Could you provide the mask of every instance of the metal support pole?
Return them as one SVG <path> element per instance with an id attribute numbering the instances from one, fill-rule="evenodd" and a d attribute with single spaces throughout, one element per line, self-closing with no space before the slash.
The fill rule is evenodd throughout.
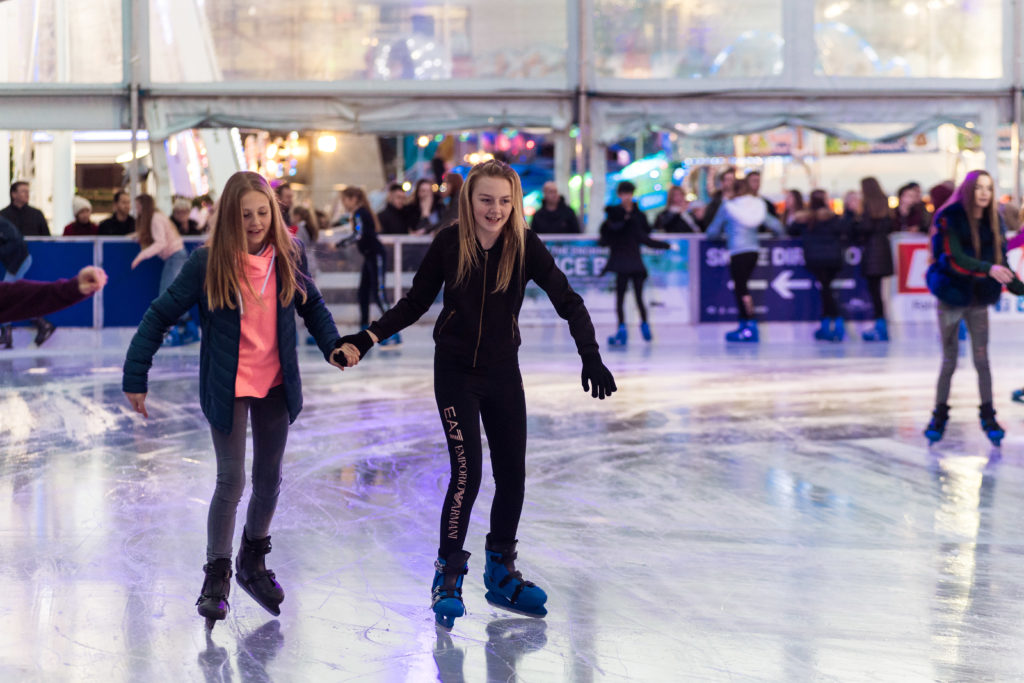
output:
<path id="1" fill-rule="evenodd" d="M 588 208 L 586 204 L 587 191 L 585 182 L 588 165 L 587 155 L 590 151 L 591 138 L 588 93 L 588 80 L 587 76 L 589 64 L 591 14 L 589 10 L 590 0 L 578 0 L 577 8 L 578 46 L 577 102 L 578 134 L 576 140 L 576 171 L 581 179 L 579 186 L 579 201 L 581 220 L 588 215 Z M 583 226 L 583 231 L 587 232 L 587 227 Z"/>

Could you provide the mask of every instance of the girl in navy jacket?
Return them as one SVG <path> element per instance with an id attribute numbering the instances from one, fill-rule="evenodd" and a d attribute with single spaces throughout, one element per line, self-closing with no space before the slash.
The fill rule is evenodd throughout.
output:
<path id="1" fill-rule="evenodd" d="M 329 363 L 344 367 L 330 359 L 339 339 L 334 322 L 310 276 L 301 244 L 290 237 L 271 187 L 258 173 L 238 172 L 231 177 L 224 188 L 207 245 L 193 252 L 169 288 L 151 304 L 130 344 L 124 366 L 123 389 L 133 408 L 147 418 L 148 370 L 167 330 L 189 309 L 198 303 L 202 328 L 199 384 L 201 409 L 209 421 L 217 463 L 217 480 L 208 516 L 205 579 L 196 605 L 210 628 L 227 613 L 236 507 L 244 491 L 246 422 L 250 417 L 253 435 L 253 487 L 240 549 L 234 565 L 238 584 L 271 614 L 278 615 L 284 594 L 273 572 L 266 569 L 264 557 L 271 549 L 269 531 L 280 488 L 283 457 L 288 428 L 303 407 L 295 340 L 295 312 L 299 313 Z"/>
<path id="2" fill-rule="evenodd" d="M 994 445 L 998 446 L 1005 433 L 996 421 L 992 400 L 992 384 L 987 352 L 988 342 L 988 307 L 997 302 L 1005 285 L 1014 294 L 1024 294 L 1024 285 L 1006 265 L 1005 229 L 996 210 L 993 179 L 986 171 L 971 171 L 951 198 L 936 214 L 934 222 L 935 231 L 931 239 L 933 262 L 927 273 L 927 285 L 938 301 L 939 330 L 943 348 L 943 360 L 937 385 L 935 408 L 930 422 L 924 433 L 931 443 L 941 440 L 948 419 L 950 384 L 956 365 L 959 345 L 958 329 L 962 320 L 966 322 L 970 337 L 974 364 L 977 371 L 981 402 L 979 414 L 982 428 Z"/>
<path id="3" fill-rule="evenodd" d="M 432 605 L 437 623 L 449 629 L 464 612 L 461 581 L 468 570 L 468 554 L 463 548 L 482 473 L 481 420 L 487 435 L 495 485 L 486 550 L 485 580 L 487 600 L 497 606 L 538 617 L 546 614 L 546 593 L 516 570 L 516 536 L 524 499 L 526 439 L 526 404 L 517 355 L 520 339 L 517 317 L 523 301 L 526 284 L 531 279 L 544 289 L 559 315 L 567 321 L 583 363 L 582 384 L 596 398 L 603 398 L 617 389 L 611 374 L 602 363 L 592 323 L 582 299 L 573 289 L 538 236 L 526 228 L 520 179 L 509 165 L 493 159 L 473 167 L 462 190 L 457 224 L 441 229 L 425 256 L 406 296 L 364 332 L 342 338 L 339 354 L 363 356 L 374 344 L 418 320 L 429 308 L 443 287 L 443 309 L 434 327 L 435 354 L 434 369 L 435 396 L 450 455 L 451 475 L 440 519 L 440 540 L 432 589 Z"/>

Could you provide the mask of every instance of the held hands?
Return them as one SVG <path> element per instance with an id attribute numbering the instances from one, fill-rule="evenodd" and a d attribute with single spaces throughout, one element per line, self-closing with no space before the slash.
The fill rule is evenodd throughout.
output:
<path id="1" fill-rule="evenodd" d="M 372 347 L 376 340 L 370 332 L 365 330 L 355 334 L 342 337 L 336 343 L 336 348 L 331 357 L 332 364 L 342 368 L 346 366 L 355 366 Z"/>
<path id="2" fill-rule="evenodd" d="M 107 275 L 103 269 L 95 266 L 86 266 L 79 271 L 77 278 L 79 291 L 84 295 L 91 295 L 101 290 L 107 282 Z"/>
<path id="3" fill-rule="evenodd" d="M 148 413 L 145 406 L 146 393 L 133 393 L 125 392 L 125 395 L 135 412 L 142 414 L 146 418 L 148 418 Z"/>
<path id="4" fill-rule="evenodd" d="M 994 264 L 989 270 L 988 275 L 1001 284 L 1006 285 L 1013 281 L 1014 277 L 1014 274 L 1012 270 L 1005 266 Z"/>
<path id="5" fill-rule="evenodd" d="M 602 399 L 612 394 L 617 388 L 612 374 L 602 362 L 598 352 L 588 352 L 582 357 L 583 365 L 581 376 L 583 391 L 591 391 L 592 397 Z"/>

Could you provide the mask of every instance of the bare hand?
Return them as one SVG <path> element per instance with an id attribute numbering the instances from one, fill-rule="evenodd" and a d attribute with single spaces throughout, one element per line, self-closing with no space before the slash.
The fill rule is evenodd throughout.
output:
<path id="1" fill-rule="evenodd" d="M 132 261 L 131 265 L 131 269 L 134 270 L 141 261 L 141 259 L 137 257 Z"/>
<path id="2" fill-rule="evenodd" d="M 107 275 L 103 269 L 95 266 L 86 266 L 80 270 L 77 277 L 79 291 L 84 295 L 90 295 L 102 289 L 107 282 Z"/>
<path id="3" fill-rule="evenodd" d="M 148 413 L 145 406 L 146 393 L 133 393 L 125 392 L 125 394 L 134 411 L 141 414 L 146 418 L 148 418 Z"/>
<path id="4" fill-rule="evenodd" d="M 342 370 L 348 367 L 353 367 L 357 365 L 360 359 L 358 349 L 350 344 L 345 344 L 332 352 L 330 363 Z"/>
<path id="5" fill-rule="evenodd" d="M 1002 284 L 1008 284 L 1014 280 L 1014 273 L 1008 267 L 996 264 L 994 264 L 989 271 L 989 276 Z"/>

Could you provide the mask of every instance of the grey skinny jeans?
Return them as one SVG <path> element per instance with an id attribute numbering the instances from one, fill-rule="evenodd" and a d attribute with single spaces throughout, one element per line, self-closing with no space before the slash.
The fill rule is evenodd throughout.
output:
<path id="1" fill-rule="evenodd" d="M 245 487 L 245 463 L 247 424 L 251 413 L 253 445 L 252 492 L 248 506 L 245 528 L 250 539 L 261 539 L 269 535 L 269 527 L 275 511 L 280 488 L 283 458 L 289 426 L 289 416 L 283 386 L 279 385 L 271 390 L 266 398 L 235 398 L 232 431 L 229 435 L 210 427 L 217 461 L 217 480 L 208 515 L 208 536 L 207 561 L 232 557 L 232 545 L 237 507 Z"/>
<path id="2" fill-rule="evenodd" d="M 988 307 L 980 305 L 964 307 L 955 307 L 938 301 L 938 317 L 940 336 L 943 352 L 943 358 L 936 390 L 936 405 L 948 403 L 952 376 L 956 368 L 959 348 L 958 332 L 960 320 L 965 320 L 968 329 L 974 365 L 977 372 L 980 398 L 983 404 L 992 402 L 992 382 L 987 351 L 988 343 Z"/>

